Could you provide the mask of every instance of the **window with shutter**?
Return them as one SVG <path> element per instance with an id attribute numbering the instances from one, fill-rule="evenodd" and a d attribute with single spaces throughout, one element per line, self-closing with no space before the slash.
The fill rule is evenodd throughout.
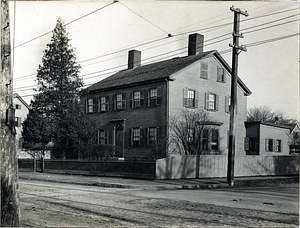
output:
<path id="1" fill-rule="evenodd" d="M 282 145 L 281 140 L 276 140 L 276 152 L 282 152 Z"/>
<path id="2" fill-rule="evenodd" d="M 141 129 L 139 128 L 132 128 L 131 131 L 131 145 L 134 146 L 138 146 L 140 145 L 141 135 Z"/>
<path id="3" fill-rule="evenodd" d="M 114 110 L 124 110 L 126 107 L 126 94 L 123 94 L 122 93 L 114 95 L 113 104 Z"/>
<path id="4" fill-rule="evenodd" d="M 225 72 L 224 68 L 218 66 L 217 69 L 217 81 L 219 82 L 223 82 L 223 84 L 226 80 L 225 76 Z"/>
<path id="5" fill-rule="evenodd" d="M 98 144 L 103 145 L 108 145 L 109 143 L 109 131 L 107 130 L 99 130 L 98 133 L 98 138 L 99 136 L 98 140 Z"/>
<path id="6" fill-rule="evenodd" d="M 218 111 L 219 109 L 219 95 L 213 93 L 207 92 L 205 94 L 205 109 L 211 111 Z"/>
<path id="7" fill-rule="evenodd" d="M 154 88 L 149 90 L 150 105 L 151 106 L 156 106 L 157 102 L 156 103 L 157 99 L 157 88 Z"/>
<path id="8" fill-rule="evenodd" d="M 86 113 L 93 113 L 95 108 L 94 107 L 94 99 L 90 98 L 86 100 Z"/>
<path id="9" fill-rule="evenodd" d="M 134 93 L 133 91 L 132 98 L 132 106 L 133 108 L 137 108 L 141 107 L 141 91 L 135 91 Z"/>
<path id="10" fill-rule="evenodd" d="M 198 106 L 198 104 L 199 92 L 194 90 L 188 89 L 183 89 L 183 106 L 189 108 L 197 108 Z"/>
<path id="11" fill-rule="evenodd" d="M 157 127 L 149 127 L 148 129 L 148 133 L 147 135 L 148 139 L 148 143 L 146 144 L 151 145 L 155 145 L 157 140 Z"/>
<path id="12" fill-rule="evenodd" d="M 103 112 L 109 111 L 109 97 L 107 96 L 102 96 L 104 97 L 100 97 L 98 107 L 98 111 Z"/>

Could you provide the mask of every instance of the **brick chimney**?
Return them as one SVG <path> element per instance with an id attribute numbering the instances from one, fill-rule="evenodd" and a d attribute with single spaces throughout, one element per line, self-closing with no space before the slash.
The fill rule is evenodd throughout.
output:
<path id="1" fill-rule="evenodd" d="M 200 34 L 196 33 L 189 35 L 188 48 L 188 56 L 195 55 L 203 52 L 204 36 Z"/>
<path id="2" fill-rule="evenodd" d="M 135 50 L 130 50 L 128 54 L 128 69 L 132 69 L 136 67 L 141 66 L 141 51 Z"/>

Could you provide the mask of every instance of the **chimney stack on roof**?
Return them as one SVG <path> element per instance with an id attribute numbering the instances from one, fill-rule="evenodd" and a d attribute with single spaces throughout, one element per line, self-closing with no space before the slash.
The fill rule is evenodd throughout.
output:
<path id="1" fill-rule="evenodd" d="M 132 69 L 136 67 L 141 66 L 141 51 L 135 50 L 130 50 L 128 54 L 128 69 Z"/>
<path id="2" fill-rule="evenodd" d="M 189 35 L 188 48 L 188 56 L 195 55 L 200 53 L 204 53 L 203 52 L 204 36 L 200 34 L 196 33 Z"/>

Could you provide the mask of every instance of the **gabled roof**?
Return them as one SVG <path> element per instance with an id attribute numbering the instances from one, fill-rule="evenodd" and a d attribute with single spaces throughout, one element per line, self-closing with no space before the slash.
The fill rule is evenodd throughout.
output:
<path id="1" fill-rule="evenodd" d="M 26 109 L 30 109 L 30 107 L 27 103 L 27 102 L 23 100 L 21 96 L 17 93 L 14 93 L 13 96 L 13 98 L 18 98 L 19 99 L 21 103 L 23 103 L 24 106 L 28 108 Z"/>
<path id="2" fill-rule="evenodd" d="M 296 126 L 299 130 L 300 128 L 300 127 L 298 123 L 295 123 L 291 124 L 286 124 L 290 129 L 291 134 L 294 130 L 296 130 Z"/>
<path id="3" fill-rule="evenodd" d="M 280 128 L 291 129 L 291 126 L 288 124 L 278 124 L 270 122 L 262 121 L 249 121 L 245 122 L 246 127 L 248 125 L 263 125 L 275 127 Z"/>
<path id="4" fill-rule="evenodd" d="M 210 51 L 208 52 L 204 52 L 200 54 L 183 57 L 179 57 L 146 65 L 139 66 L 132 69 L 126 69 L 118 72 L 100 81 L 85 89 L 85 92 L 90 93 L 95 93 L 108 90 L 137 85 L 152 82 L 164 80 L 171 80 L 170 76 L 195 62 L 201 59 L 214 56 L 219 60 L 231 75 L 231 69 L 226 62 L 217 51 Z M 244 91 L 244 95 L 251 95 L 251 92 L 243 82 L 238 77 L 238 83 Z"/>

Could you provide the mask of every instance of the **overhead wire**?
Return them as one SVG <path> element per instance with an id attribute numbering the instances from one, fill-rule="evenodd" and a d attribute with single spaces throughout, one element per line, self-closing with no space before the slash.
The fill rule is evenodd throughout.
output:
<path id="1" fill-rule="evenodd" d="M 115 3 L 115 2 L 116 1 L 112 2 L 104 6 L 85 15 L 76 19 L 65 24 L 66 25 L 68 25 L 77 21 L 88 16 L 105 8 Z M 36 37 L 29 40 L 14 47 L 15 49 L 26 44 L 35 40 L 51 33 L 52 33 L 53 30 L 50 31 L 45 33 L 44 33 Z"/>
<path id="2" fill-rule="evenodd" d="M 169 33 L 158 26 L 147 19 L 134 11 L 124 4 L 118 1 L 118 3 L 125 7 L 126 8 L 133 13 L 149 23 L 160 30 L 167 34 L 169 34 Z"/>
<path id="3" fill-rule="evenodd" d="M 120 66 L 111 68 L 104 70 L 91 73 L 85 75 L 90 75 L 109 70 L 119 68 L 127 65 L 122 65 Z M 221 42 L 221 41 L 229 39 L 230 38 L 227 38 L 219 41 L 213 42 L 216 43 Z M 222 37 L 224 35 L 217 37 L 216 37 L 212 39 L 209 40 L 211 40 Z M 85 79 L 96 77 L 98 76 L 93 76 L 91 77 L 85 77 Z M 245 29 L 249 29 L 254 27 L 258 27 L 257 26 L 253 26 Z M 168 53 L 179 51 L 177 50 L 169 52 Z M 148 58 L 149 59 L 157 57 L 156 56 Z M 218 27 L 223 26 L 224 26 L 224 24 L 222 25 L 218 25 Z M 271 13 L 273 14 L 269 14 L 269 15 L 273 15 L 276 13 Z M 255 31 L 249 31 L 251 32 L 246 32 L 248 33 L 253 32 Z M 211 44 L 208 44 L 205 46 L 213 44 L 212 42 Z M 282 13 L 283 11 L 279 12 L 277 13 Z M 69 23 L 71 23 L 75 21 L 77 20 L 75 20 L 71 22 Z M 259 30 L 265 29 L 267 28 L 263 28 Z M 233 24 L 231 23 L 225 23 L 228 24 Z M 271 27 L 273 27 L 277 26 L 275 25 L 273 26 Z M 27 75 L 28 77 L 32 75 Z M 290 16 L 286 18 L 292 17 Z M 78 20 L 81 18 L 76 19 Z M 256 43 L 251 44 L 253 45 Z M 154 60 L 157 61 L 157 60 L 158 59 Z M 262 16 L 263 17 L 266 15 Z M 261 26 L 263 25 L 258 25 Z M 215 27 L 217 26 L 212 26 Z M 116 53 L 118 52 L 113 52 Z M 34 75 L 36 74 L 31 74 Z M 22 88 L 24 87 L 19 87 Z M 292 10 L 294 10 L 293 8 Z M 295 16 L 294 14 L 293 16 Z M 258 18 L 257 16 L 256 18 Z M 286 21 L 285 23 L 287 23 Z M 281 24 L 283 24 L 282 22 Z M 148 43 L 150 43 L 149 41 Z M 181 49 L 183 49 L 182 47 Z M 88 61 L 87 59 L 86 61 Z"/>
<path id="4" fill-rule="evenodd" d="M 245 21 L 258 18 L 263 17 L 269 16 L 281 13 L 287 12 L 298 9 L 300 8 L 296 8 L 294 9 L 293 9 L 282 11 L 272 13 L 265 15 L 263 15 L 248 19 L 242 21 Z M 92 58 L 80 62 L 78 63 L 82 63 L 88 61 L 89 61 L 103 57 L 105 57 L 108 55 L 115 54 L 121 51 L 129 50 L 128 49 L 127 47 L 126 49 L 120 50 L 110 53 L 99 56 Z M 233 23 L 226 23 L 226 24 L 210 27 L 202 29 L 201 30 L 201 31 L 210 29 L 211 30 L 215 28 L 219 28 L 219 27 L 227 25 L 231 25 Z M 79 20 L 95 12 L 100 10 L 102 8 L 100 8 L 84 16 L 72 21 L 66 24 L 69 24 Z M 159 39 L 152 41 L 141 44 L 140 46 L 149 44 L 153 42 L 156 42 L 167 38 L 169 37 L 166 37 L 162 39 Z M 190 33 L 192 32 L 190 30 L 189 32 L 178 34 L 175 36 L 179 36 L 183 34 Z M 140 45 L 134 45 L 136 46 L 130 48 L 138 47 Z M 162 45 L 157 45 L 160 46 Z M 261 8 L 260 6 L 259 8 Z M 92 64 L 94 64 L 93 62 Z M 35 75 L 34 73 L 33 75 Z M 21 78 L 20 76 L 19 78 Z"/>

